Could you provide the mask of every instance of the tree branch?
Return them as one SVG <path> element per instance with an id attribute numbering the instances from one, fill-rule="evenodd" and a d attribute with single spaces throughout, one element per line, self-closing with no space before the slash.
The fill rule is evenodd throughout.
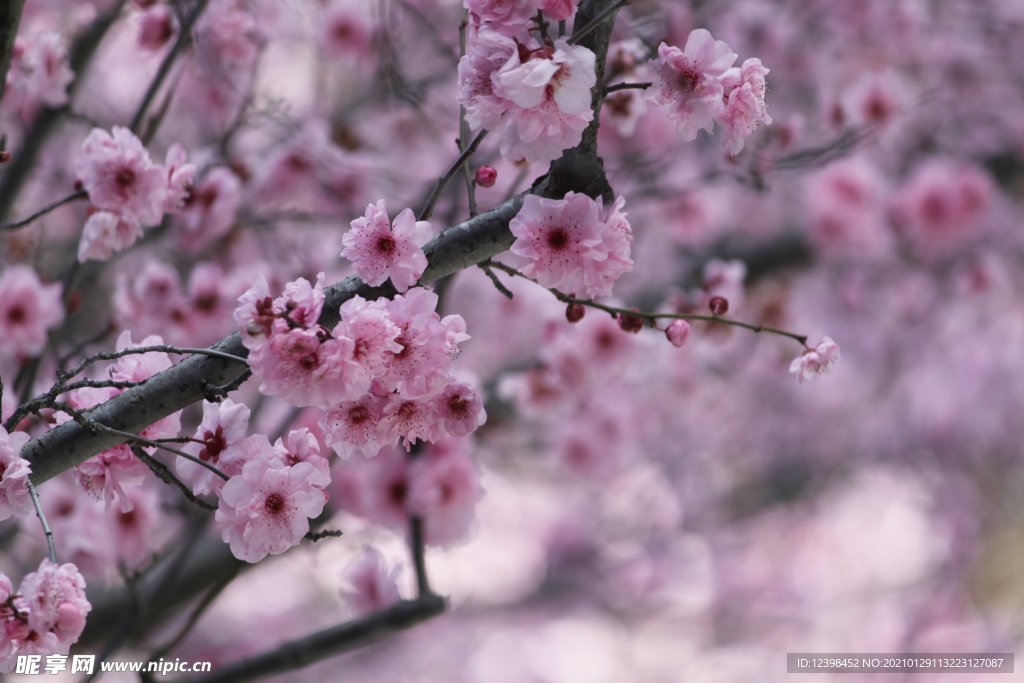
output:
<path id="1" fill-rule="evenodd" d="M 299 669 L 321 660 L 368 644 L 384 636 L 409 628 L 444 612 L 446 605 L 445 600 L 437 595 L 430 594 L 414 600 L 401 602 L 363 618 L 323 630 L 303 638 L 286 643 L 275 650 L 256 655 L 248 659 L 221 667 L 215 672 L 190 678 L 175 679 L 180 682 L 199 683 L 231 683 L 237 681 L 248 681 L 260 677 Z"/>

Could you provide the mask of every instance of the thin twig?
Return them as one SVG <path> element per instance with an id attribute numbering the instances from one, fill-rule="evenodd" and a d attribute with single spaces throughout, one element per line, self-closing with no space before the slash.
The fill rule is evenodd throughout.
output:
<path id="1" fill-rule="evenodd" d="M 624 82 L 611 85 L 605 87 L 604 92 L 607 95 L 618 91 L 630 89 L 638 89 L 645 90 L 652 86 L 653 82 Z"/>
<path id="2" fill-rule="evenodd" d="M 35 486 L 31 481 L 26 481 L 28 491 L 45 536 L 48 549 L 48 555 L 51 562 L 57 565 L 57 558 L 53 534 L 50 528 L 43 510 L 39 496 Z"/>
<path id="3" fill-rule="evenodd" d="M 79 190 L 38 210 L 27 217 L 11 223 L 0 225 L 0 231 L 11 231 L 26 227 L 39 218 L 62 206 L 77 200 L 88 196 L 84 190 Z"/>
<path id="4" fill-rule="evenodd" d="M 138 133 L 147 112 L 153 100 L 156 96 L 180 53 L 191 40 L 191 31 L 199 17 L 205 9 L 209 0 L 197 0 L 196 4 L 181 23 L 176 41 L 164 58 L 138 106 L 129 126 L 133 132 Z"/>
<path id="5" fill-rule="evenodd" d="M 643 319 L 652 325 L 658 319 L 675 319 L 701 321 L 743 328 L 752 332 L 771 334 L 792 339 L 806 347 L 808 337 L 774 327 L 750 323 L 720 316 L 684 313 L 651 313 L 607 305 L 588 299 L 581 299 L 552 288 L 545 288 L 561 301 L 567 304 L 577 304 L 606 312 L 614 316 L 629 316 Z M 485 265 L 509 274 L 541 285 L 514 268 L 497 261 L 488 260 Z"/>
<path id="6" fill-rule="evenodd" d="M 433 209 L 441 194 L 455 175 L 469 159 L 486 136 L 488 131 L 482 130 L 462 152 L 458 158 L 441 178 L 438 182 L 428 199 L 423 209 L 420 213 L 418 220 L 424 221 L 429 219 L 432 213 Z"/>
<path id="7" fill-rule="evenodd" d="M 210 511 L 215 511 L 217 507 L 200 499 L 194 495 L 187 485 L 172 474 L 169 468 L 147 454 L 139 446 L 133 446 L 131 450 L 136 457 L 141 461 L 162 481 L 179 489 L 187 500 L 198 506 Z M 156 443 L 163 443 L 162 439 Z"/>

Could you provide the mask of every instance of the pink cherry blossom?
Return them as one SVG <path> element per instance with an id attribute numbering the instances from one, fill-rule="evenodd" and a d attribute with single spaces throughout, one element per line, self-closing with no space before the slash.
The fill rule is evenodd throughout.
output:
<path id="1" fill-rule="evenodd" d="M 762 123 L 768 125 L 772 123 L 765 101 L 766 87 L 765 77 L 769 71 L 757 58 L 746 59 L 740 68 L 731 68 L 722 78 L 724 89 L 725 107 L 716 120 L 723 128 L 723 146 L 729 154 L 735 156 L 742 150 L 746 139 L 751 136 Z"/>
<path id="2" fill-rule="evenodd" d="M 234 556 L 243 561 L 254 563 L 271 554 L 279 554 L 298 544 L 309 529 L 309 519 L 318 516 L 322 511 L 327 499 L 325 489 L 329 483 L 329 477 L 311 463 L 303 462 L 290 466 L 281 466 L 275 458 L 272 450 L 244 464 L 242 473 L 231 478 L 223 487 L 215 519 L 223 538 L 229 545 Z"/>
<path id="3" fill-rule="evenodd" d="M 452 382 L 439 394 L 432 401 L 432 410 L 436 426 L 443 429 L 448 435 L 455 437 L 465 436 L 475 431 L 478 427 L 486 422 L 486 414 L 480 394 L 470 385 L 459 382 Z"/>
<path id="4" fill-rule="evenodd" d="M 25 576 L 21 583 L 14 604 L 26 619 L 15 632 L 16 645 L 20 653 L 32 653 L 41 651 L 46 654 L 67 654 L 71 645 L 77 641 L 84 629 L 86 617 L 92 608 L 85 595 L 85 582 L 78 570 L 73 564 L 58 565 L 45 558 L 37 570 Z"/>
<path id="5" fill-rule="evenodd" d="M 277 315 L 274 310 L 274 300 L 269 291 L 269 286 L 264 276 L 260 275 L 253 285 L 239 297 L 238 304 L 233 313 L 234 320 L 239 327 L 243 344 L 249 349 L 253 350 L 264 344 L 273 329 L 273 325 Z"/>
<path id="6" fill-rule="evenodd" d="M 362 555 L 349 565 L 343 574 L 344 586 L 340 591 L 341 597 L 350 607 L 357 617 L 373 613 L 398 602 L 401 598 L 396 581 L 400 568 L 396 567 L 389 570 L 382 554 L 374 548 L 365 545 Z"/>
<path id="7" fill-rule="evenodd" d="M 110 211 L 95 211 L 89 217 L 84 227 L 78 251 L 78 260 L 83 263 L 89 260 L 103 261 L 109 258 L 115 253 L 123 250 L 132 245 L 143 233 L 141 224 L 133 217 L 126 217 Z"/>
<path id="8" fill-rule="evenodd" d="M 723 85 L 720 79 L 732 65 L 737 57 L 724 41 L 716 41 L 706 29 L 697 29 L 691 32 L 683 49 L 663 43 L 658 48 L 658 58 L 651 63 L 655 73 L 654 83 L 648 92 L 648 99 L 664 107 L 670 118 L 676 122 L 680 134 L 684 140 L 693 140 L 700 130 L 712 131 L 715 119 L 723 110 Z"/>
<path id="9" fill-rule="evenodd" d="M 178 216 L 182 226 L 181 239 L 190 250 L 197 250 L 226 235 L 234 225 L 241 202 L 241 182 L 235 173 L 225 167 L 216 167 L 209 171 L 192 187 Z"/>
<path id="10" fill-rule="evenodd" d="M 215 467 L 228 476 L 233 476 L 241 472 L 249 454 L 246 444 L 250 411 L 246 405 L 236 403 L 229 398 L 217 403 L 203 402 L 203 417 L 192 438 L 200 443 L 191 442 L 183 446 L 182 450 Z M 175 469 L 180 479 L 191 487 L 196 495 L 219 493 L 225 481 L 208 469 L 184 458 L 176 458 Z"/>
<path id="11" fill-rule="evenodd" d="M 333 334 L 346 337 L 354 341 L 353 358 L 373 377 L 379 376 L 394 355 L 402 352 L 404 348 L 397 340 L 402 331 L 391 318 L 386 299 L 370 302 L 356 295 L 340 307 L 341 321 L 335 328 Z"/>
<path id="12" fill-rule="evenodd" d="M 479 479 L 479 471 L 463 441 L 462 446 L 451 447 L 444 445 L 432 452 L 428 451 L 412 462 L 409 471 L 408 509 L 411 513 L 421 516 L 424 522 L 424 535 L 427 543 L 446 546 L 464 539 L 470 529 L 475 518 L 476 504 L 484 494 Z"/>
<path id="13" fill-rule="evenodd" d="M 31 472 L 30 464 L 19 455 L 22 448 L 30 439 L 29 435 L 23 432 L 15 431 L 10 434 L 0 425 L 0 522 L 14 515 L 24 515 L 30 513 L 32 509 L 28 488 L 28 478 Z"/>
<path id="14" fill-rule="evenodd" d="M 510 35 L 527 27 L 530 19 L 538 9 L 537 0 L 464 0 L 465 7 L 469 10 L 470 16 L 477 27 L 484 26 Z"/>
<path id="15" fill-rule="evenodd" d="M 625 200 L 619 198 L 605 217 L 605 211 L 596 201 L 582 194 L 570 192 L 561 200 L 543 198 L 532 195 L 526 196 L 521 210 L 510 223 L 510 230 L 516 238 L 511 249 L 524 274 L 535 279 L 543 286 L 558 289 L 568 294 L 590 298 L 608 296 L 616 279 L 633 267 L 630 252 L 632 237 L 631 229 L 621 210 Z"/>
<path id="16" fill-rule="evenodd" d="M 406 209 L 397 215 L 393 223 L 389 219 L 384 200 L 380 200 L 375 204 L 368 205 L 365 216 L 351 221 L 351 229 L 344 235 L 342 256 L 351 261 L 357 274 L 370 286 L 380 286 L 388 277 L 399 292 L 404 292 L 414 285 L 426 269 L 427 259 L 421 247 L 429 240 L 433 233 L 429 221 L 416 221 L 411 209 Z"/>
<path id="17" fill-rule="evenodd" d="M 42 31 L 31 39 L 16 38 L 10 70 L 7 75 L 9 93 L 15 96 L 21 110 L 28 112 L 35 109 L 40 103 L 52 107 L 60 107 L 68 103 L 67 89 L 75 76 L 69 65 L 66 37 L 55 31 Z"/>
<path id="18" fill-rule="evenodd" d="M 839 359 L 839 345 L 827 336 L 813 349 L 809 349 L 792 361 L 789 368 L 789 372 L 797 375 L 801 382 L 813 381 L 817 376 L 830 374 L 835 364 Z"/>
<path id="19" fill-rule="evenodd" d="M 383 404 L 377 437 L 380 443 L 386 445 L 403 444 L 407 451 L 419 440 L 430 440 L 435 433 L 435 426 L 432 420 L 431 404 L 425 401 L 404 398 L 399 394 L 394 394 Z"/>
<path id="20" fill-rule="evenodd" d="M 58 284 L 44 284 L 32 268 L 18 264 L 6 268 L 0 276 L 0 357 L 19 356 L 25 357 L 40 354 L 46 345 L 48 332 L 61 324 L 64 319 L 64 309 L 61 300 L 62 285 Z"/>
<path id="21" fill-rule="evenodd" d="M 319 273 L 315 283 L 311 283 L 304 278 L 299 278 L 286 284 L 282 294 L 273 301 L 273 312 L 287 320 L 290 324 L 306 329 L 312 328 L 316 325 L 322 311 L 324 299 L 323 285 L 324 279 L 324 273 Z"/>
<path id="22" fill-rule="evenodd" d="M 168 192 L 167 171 L 152 161 L 141 141 L 128 129 L 116 125 L 111 133 L 95 128 L 84 141 L 80 153 L 73 162 L 73 171 L 81 181 L 94 207 L 123 216 L 125 220 L 153 226 L 161 221 Z"/>
<path id="23" fill-rule="evenodd" d="M 184 147 L 179 143 L 173 143 L 168 150 L 164 166 L 167 177 L 167 194 L 163 210 L 168 213 L 176 213 L 183 209 L 190 195 L 196 171 L 195 165 L 187 161 L 187 153 Z"/>
<path id="24" fill-rule="evenodd" d="M 273 447 L 273 451 L 283 466 L 293 466 L 303 462 L 313 466 L 324 477 L 329 479 L 329 466 L 326 458 L 321 455 L 319 442 L 315 435 L 306 427 L 289 431 L 284 437 L 278 438 Z"/>
<path id="25" fill-rule="evenodd" d="M 323 429 L 326 443 L 335 449 L 338 454 L 346 458 L 356 454 L 371 458 L 382 448 L 377 436 L 383 403 L 383 399 L 372 394 L 368 394 L 356 401 L 343 403 L 338 406 L 330 408 L 324 415 L 320 423 Z"/>

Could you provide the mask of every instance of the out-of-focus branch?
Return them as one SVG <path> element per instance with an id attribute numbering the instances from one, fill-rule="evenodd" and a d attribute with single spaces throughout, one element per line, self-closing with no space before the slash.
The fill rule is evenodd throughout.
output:
<path id="1" fill-rule="evenodd" d="M 446 605 L 445 600 L 438 595 L 429 594 L 414 600 L 401 602 L 357 620 L 326 629 L 303 638 L 285 644 L 276 649 L 233 664 L 222 666 L 212 673 L 178 680 L 193 683 L 231 683 L 237 681 L 248 681 L 260 677 L 296 670 L 326 658 L 363 646 L 392 633 L 409 628 L 444 612 Z"/>
<path id="2" fill-rule="evenodd" d="M 7 0 L 0 4 L 0 103 L 2 103 L 6 82 L 6 76 L 8 72 L 12 56 L 13 47 L 20 21 L 24 0 Z"/>
<path id="3" fill-rule="evenodd" d="M 6 170 L 0 177 L 0 220 L 7 216 L 22 186 L 27 179 L 45 142 L 66 109 L 42 107 L 36 115 L 30 128 L 24 133 L 20 147 L 15 151 L 11 162 L 6 165 Z M 82 73 L 105 35 L 118 17 L 126 0 L 119 0 L 105 13 L 100 15 L 74 39 L 69 51 L 69 64 L 76 77 L 69 86 L 69 98 L 82 80 Z"/>

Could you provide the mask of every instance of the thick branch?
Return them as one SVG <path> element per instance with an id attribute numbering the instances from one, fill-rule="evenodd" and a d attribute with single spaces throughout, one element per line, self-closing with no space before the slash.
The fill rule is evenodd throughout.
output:
<path id="1" fill-rule="evenodd" d="M 446 605 L 443 598 L 430 594 L 411 601 L 403 601 L 385 609 L 358 620 L 335 626 L 283 645 L 276 649 L 230 665 L 222 666 L 210 674 L 179 680 L 194 683 L 230 683 L 236 681 L 248 681 L 259 677 L 296 670 L 321 660 L 365 645 L 391 633 L 409 628 L 444 612 Z"/>

